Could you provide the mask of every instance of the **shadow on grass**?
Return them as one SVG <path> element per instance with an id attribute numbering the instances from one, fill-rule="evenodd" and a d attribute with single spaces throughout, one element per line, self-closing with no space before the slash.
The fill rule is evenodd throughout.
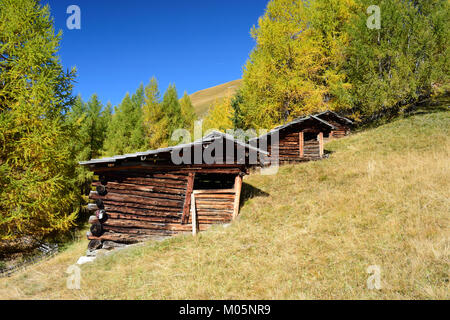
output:
<path id="1" fill-rule="evenodd" d="M 450 111 L 450 95 L 448 92 L 439 96 L 431 98 L 424 98 L 423 100 L 388 110 L 375 116 L 371 119 L 359 124 L 354 128 L 353 132 L 360 132 L 369 129 L 373 129 L 402 118 L 408 118 L 414 116 L 441 112 Z"/>
<path id="2" fill-rule="evenodd" d="M 241 196 L 240 202 L 240 206 L 241 206 L 248 200 L 258 196 L 261 196 L 266 197 L 270 195 L 266 192 L 262 190 L 244 182 L 243 181 Z"/>

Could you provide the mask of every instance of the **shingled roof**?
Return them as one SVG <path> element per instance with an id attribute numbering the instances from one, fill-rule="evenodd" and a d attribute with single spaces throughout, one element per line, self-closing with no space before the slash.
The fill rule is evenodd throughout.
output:
<path id="1" fill-rule="evenodd" d="M 329 110 L 313 115 L 320 118 L 320 116 L 324 115 L 328 115 L 329 114 L 334 116 L 342 121 L 347 123 L 348 124 L 353 124 L 353 121 L 345 117 L 338 115 L 337 113 L 330 110 Z"/>
<path id="2" fill-rule="evenodd" d="M 174 146 L 152 150 L 121 155 L 116 155 L 111 157 L 107 157 L 96 159 L 92 159 L 88 161 L 80 161 L 79 164 L 82 165 L 90 165 L 106 163 L 113 163 L 120 160 L 135 158 L 140 157 L 142 161 L 148 156 L 153 155 L 157 155 L 163 153 L 168 153 L 182 149 L 202 145 L 206 143 L 212 143 L 218 139 L 225 139 L 233 142 L 247 149 L 255 151 L 260 154 L 267 155 L 267 152 L 259 149 L 234 138 L 233 136 L 217 131 L 213 131 L 202 138 L 190 143 L 181 144 Z"/>
<path id="3" fill-rule="evenodd" d="M 297 124 L 304 122 L 308 120 L 313 120 L 318 121 L 329 127 L 331 128 L 329 129 L 337 129 L 335 126 L 319 118 L 315 115 L 309 115 L 311 116 L 304 117 L 300 117 L 290 122 L 280 126 L 276 127 L 267 133 L 258 137 L 250 139 L 249 142 L 251 142 L 257 140 L 273 135 L 273 134 L 291 126 Z"/>

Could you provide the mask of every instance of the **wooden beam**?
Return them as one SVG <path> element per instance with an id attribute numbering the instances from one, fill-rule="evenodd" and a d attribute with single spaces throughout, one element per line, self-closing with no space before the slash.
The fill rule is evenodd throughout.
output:
<path id="1" fill-rule="evenodd" d="M 196 190 L 193 192 L 197 195 L 198 194 L 220 194 L 235 193 L 235 190 L 233 189 L 208 189 L 206 190 Z"/>
<path id="2" fill-rule="evenodd" d="M 195 177 L 195 173 L 189 173 L 188 177 L 186 194 L 183 209 L 182 217 L 181 221 L 183 225 L 184 224 L 188 223 L 189 217 L 189 212 L 191 204 L 191 197 L 193 190 Z"/>
<path id="3" fill-rule="evenodd" d="M 299 132 L 299 156 L 301 159 L 304 155 L 304 134 L 303 132 Z"/>
<path id="4" fill-rule="evenodd" d="M 192 232 L 193 236 L 196 236 L 197 232 L 197 216 L 195 200 L 195 195 L 193 192 L 191 195 L 191 206 L 192 224 Z"/>
<path id="5" fill-rule="evenodd" d="M 235 191 L 235 195 L 234 204 L 233 215 L 232 219 L 234 220 L 237 216 L 239 212 L 239 207 L 241 190 L 242 186 L 242 177 L 239 175 L 237 175 L 235 179 L 235 183 L 234 187 Z"/>
<path id="6" fill-rule="evenodd" d="M 105 167 L 99 166 L 102 164 L 91 165 L 90 170 L 97 174 L 104 172 L 126 171 L 129 170 L 139 171 L 154 172 L 162 172 L 162 171 L 174 174 L 178 173 L 183 174 L 192 172 L 213 173 L 227 173 L 231 174 L 245 170 L 246 164 L 221 164 L 199 165 L 185 165 L 181 166 L 173 165 L 167 165 L 163 164 L 155 165 L 145 163 L 133 164 L 134 165 L 129 164 L 119 164 L 115 167 Z"/>
<path id="7" fill-rule="evenodd" d="M 320 157 L 323 157 L 324 151 L 323 133 L 324 132 L 320 132 L 318 136 L 320 151 Z"/>

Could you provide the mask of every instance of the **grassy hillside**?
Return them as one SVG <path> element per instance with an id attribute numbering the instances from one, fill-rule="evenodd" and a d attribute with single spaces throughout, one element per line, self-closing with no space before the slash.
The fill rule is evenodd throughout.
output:
<path id="1" fill-rule="evenodd" d="M 202 90 L 196 92 L 190 95 L 191 100 L 198 116 L 202 117 L 207 113 L 209 106 L 217 99 L 225 98 L 224 97 L 229 94 L 234 94 L 237 89 L 241 86 L 241 79 L 232 81 L 216 86 Z"/>
<path id="2" fill-rule="evenodd" d="M 448 197 L 450 186 L 450 112 L 443 111 L 409 117 L 329 143 L 325 146 L 332 154 L 328 160 L 283 166 L 277 175 L 269 176 L 254 174 L 245 178 L 246 199 L 242 206 L 240 218 L 228 228 L 218 226 L 196 237 L 182 236 L 161 242 L 149 243 L 104 257 L 89 265 L 82 266 L 81 290 L 66 290 L 66 268 L 86 251 L 87 241 L 77 242 L 53 259 L 30 268 L 26 271 L 7 279 L 0 279 L 0 298 L 13 298 L 174 299 L 244 299 L 248 298 L 263 299 L 407 299 L 449 299 L 449 221 L 450 203 Z M 381 290 L 368 290 L 366 284 L 368 276 L 367 267 L 376 264 L 381 268 Z"/>

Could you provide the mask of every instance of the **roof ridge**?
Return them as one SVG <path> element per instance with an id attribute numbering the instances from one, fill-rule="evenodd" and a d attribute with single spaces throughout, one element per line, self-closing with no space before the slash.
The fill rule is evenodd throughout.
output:
<path id="1" fill-rule="evenodd" d="M 93 159 L 77 162 L 82 165 L 105 162 L 115 162 L 116 160 L 150 155 L 151 154 L 157 154 L 163 152 L 168 152 L 185 148 L 196 145 L 201 144 L 209 139 L 213 139 L 213 141 L 219 138 L 224 138 L 232 141 L 247 148 L 267 155 L 267 152 L 251 145 L 241 141 L 228 134 L 215 130 L 212 131 L 212 132 L 204 136 L 200 139 L 187 143 L 177 145 L 173 146 L 155 149 L 151 149 L 146 151 L 142 151 L 134 153 L 125 154 L 108 157 Z M 213 136 L 213 134 L 217 134 L 218 132 L 219 136 Z"/>

